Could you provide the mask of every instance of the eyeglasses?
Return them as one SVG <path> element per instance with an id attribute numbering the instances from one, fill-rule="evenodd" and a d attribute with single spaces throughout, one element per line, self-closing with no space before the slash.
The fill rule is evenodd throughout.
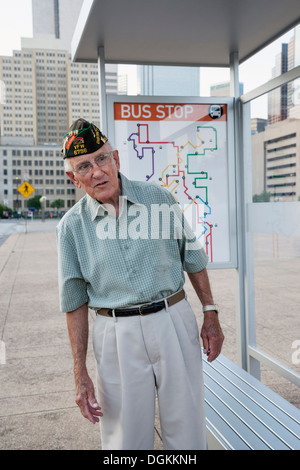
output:
<path id="1" fill-rule="evenodd" d="M 107 154 L 101 154 L 96 157 L 93 162 L 85 162 L 81 164 L 75 169 L 74 170 L 75 172 L 81 175 L 86 175 L 92 170 L 94 162 L 98 167 L 102 167 L 108 164 L 109 159 L 111 156 L 113 152 L 111 152 Z"/>

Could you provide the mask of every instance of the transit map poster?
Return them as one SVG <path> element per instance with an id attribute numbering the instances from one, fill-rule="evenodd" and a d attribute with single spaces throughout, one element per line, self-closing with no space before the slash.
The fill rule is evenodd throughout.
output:
<path id="1" fill-rule="evenodd" d="M 229 186 L 228 147 L 228 104 L 212 102 L 202 103 L 193 102 L 145 101 L 131 101 L 127 96 L 125 101 L 111 99 L 109 116 L 111 129 L 109 135 L 113 135 L 113 144 L 120 154 L 121 172 L 131 180 L 154 182 L 170 191 L 189 222 L 194 232 L 201 242 L 209 258 L 210 267 L 232 267 L 232 250 L 230 221 L 231 217 L 229 199 L 232 192 Z"/>

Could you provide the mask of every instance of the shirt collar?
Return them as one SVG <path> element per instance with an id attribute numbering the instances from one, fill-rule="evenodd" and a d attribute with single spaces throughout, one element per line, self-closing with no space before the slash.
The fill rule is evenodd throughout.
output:
<path id="1" fill-rule="evenodd" d="M 121 180 L 122 186 L 122 197 L 126 199 L 130 202 L 134 204 L 139 204 L 134 188 L 132 182 L 128 179 L 121 173 L 118 174 Z M 97 216 L 102 216 L 106 213 L 106 208 L 100 203 L 98 201 L 87 194 L 87 203 L 91 213 L 91 217 L 93 221 Z"/>

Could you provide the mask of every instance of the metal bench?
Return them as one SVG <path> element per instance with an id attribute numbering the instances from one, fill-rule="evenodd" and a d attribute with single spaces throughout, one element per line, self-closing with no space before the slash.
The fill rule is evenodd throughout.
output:
<path id="1" fill-rule="evenodd" d="M 203 363 L 205 390 L 205 400 L 209 450 L 300 450 L 300 410 L 288 402 L 224 356 L 220 355 L 213 363 L 208 363 L 203 355 Z"/>

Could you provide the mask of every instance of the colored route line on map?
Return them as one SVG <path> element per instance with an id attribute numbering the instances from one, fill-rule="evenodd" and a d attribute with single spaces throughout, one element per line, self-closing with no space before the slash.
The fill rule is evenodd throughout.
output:
<path id="1" fill-rule="evenodd" d="M 213 261 L 212 244 L 212 225 L 208 223 L 206 219 L 207 215 L 211 215 L 211 208 L 208 204 L 208 193 L 207 186 L 197 186 L 197 180 L 204 180 L 208 178 L 207 172 L 189 171 L 189 158 L 198 155 L 205 155 L 207 150 L 217 150 L 217 135 L 216 131 L 213 127 L 215 134 L 215 145 L 211 147 L 205 147 L 201 153 L 197 151 L 203 147 L 204 142 L 198 135 L 196 136 L 199 141 L 199 145 L 194 145 L 188 140 L 181 148 L 172 141 L 150 141 L 149 136 L 149 124 L 137 124 L 138 132 L 131 134 L 127 140 L 133 142 L 133 148 L 136 153 L 137 158 L 142 159 L 145 157 L 145 151 L 151 151 L 152 159 L 152 173 L 146 176 L 147 182 L 155 175 L 155 149 L 152 145 L 172 145 L 176 152 L 177 164 L 170 164 L 162 171 L 162 175 L 159 179 L 161 186 L 168 188 L 178 203 L 177 197 L 173 194 L 180 184 L 179 180 L 174 180 L 175 177 L 181 177 L 184 189 L 184 193 L 191 202 L 183 211 L 184 212 L 190 208 L 192 204 L 196 204 L 197 214 L 197 223 L 201 224 L 203 228 L 203 235 L 205 239 L 206 251 L 208 255 L 208 246 L 210 246 L 210 253 L 211 261 Z M 188 192 L 188 188 L 185 183 L 186 175 L 185 170 L 180 169 L 180 165 L 183 161 L 179 154 L 188 146 L 190 146 L 195 150 L 194 154 L 187 154 L 187 174 L 194 174 L 201 175 L 194 179 L 195 188 L 204 189 L 206 195 L 205 200 L 198 195 L 193 198 Z M 205 211 L 203 217 L 199 213 L 199 200 L 205 207 Z M 178 173 L 165 174 L 170 167 L 174 168 L 178 167 Z M 211 128 L 206 126 L 197 126 L 197 131 L 202 128 Z M 145 136 L 144 140 L 141 136 L 141 130 Z M 141 147 L 140 153 L 136 140 Z M 172 182 L 168 182 L 172 177 Z"/>

